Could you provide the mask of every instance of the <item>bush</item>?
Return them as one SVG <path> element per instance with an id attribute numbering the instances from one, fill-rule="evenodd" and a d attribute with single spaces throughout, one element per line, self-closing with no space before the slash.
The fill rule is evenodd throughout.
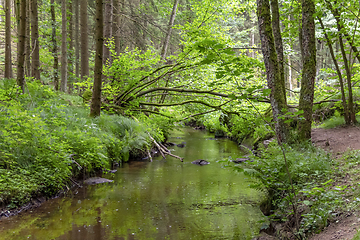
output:
<path id="1" fill-rule="evenodd" d="M 36 82 L 27 82 L 27 94 L 18 95 L 20 92 L 14 80 L 2 80 L 0 89 L 0 206 L 14 207 L 29 201 L 32 197 L 40 195 L 50 196 L 57 192 L 68 184 L 70 178 L 84 173 L 90 174 L 99 169 L 110 167 L 113 162 L 123 160 L 127 161 L 131 152 L 139 152 L 145 148 L 149 148 L 148 132 L 157 135 L 160 139 L 163 133 L 157 133 L 161 129 L 154 129 L 154 125 L 146 126 L 140 122 L 122 116 L 102 114 L 98 119 L 89 117 L 89 108 L 83 104 L 81 98 L 54 92 L 48 87 Z M 73 107 L 73 102 L 79 104 Z"/>

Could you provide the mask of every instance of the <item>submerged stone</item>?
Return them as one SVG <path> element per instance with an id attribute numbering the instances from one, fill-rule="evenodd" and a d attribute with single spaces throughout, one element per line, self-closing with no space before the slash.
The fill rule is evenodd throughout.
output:
<path id="1" fill-rule="evenodd" d="M 211 163 L 207 161 L 202 159 L 197 159 L 199 160 L 196 160 L 190 163 L 193 163 L 191 164 L 202 165 L 206 165 Z"/>
<path id="2" fill-rule="evenodd" d="M 84 184 L 91 185 L 100 184 L 102 183 L 113 182 L 113 180 L 105 179 L 106 178 L 95 177 L 91 177 L 93 178 L 86 179 L 84 182 Z"/>

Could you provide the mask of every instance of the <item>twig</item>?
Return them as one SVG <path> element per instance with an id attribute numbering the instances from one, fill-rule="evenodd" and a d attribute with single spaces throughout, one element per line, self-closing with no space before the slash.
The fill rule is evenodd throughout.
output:
<path id="1" fill-rule="evenodd" d="M 153 160 L 151 155 L 149 149 L 147 149 L 147 153 L 150 160 L 151 163 Z"/>

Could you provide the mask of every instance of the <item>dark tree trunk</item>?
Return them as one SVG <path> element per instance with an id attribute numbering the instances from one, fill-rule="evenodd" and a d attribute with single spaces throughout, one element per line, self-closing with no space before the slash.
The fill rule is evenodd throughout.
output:
<path id="1" fill-rule="evenodd" d="M 52 39 L 51 37 L 52 45 L 52 54 L 54 59 L 53 66 L 53 78 L 54 88 L 57 92 L 59 89 L 59 78 L 58 73 L 59 75 L 58 68 L 58 49 L 56 37 L 56 24 L 54 0 L 51 0 L 51 15 L 52 23 L 51 21 L 52 27 Z"/>
<path id="2" fill-rule="evenodd" d="M 101 104 L 101 95 L 102 75 L 102 71 L 103 43 L 103 7 L 102 9 L 103 1 L 101 0 L 96 0 L 96 22 L 95 20 L 96 28 L 96 34 L 95 38 L 96 42 L 95 67 L 94 72 L 94 82 L 92 99 L 91 106 L 90 116 L 97 117 L 95 116 L 100 116 Z"/>
<path id="3" fill-rule="evenodd" d="M 17 67 L 17 84 L 21 87 L 23 94 L 25 91 L 25 85 L 24 72 L 25 52 L 25 43 L 26 23 L 26 0 L 19 0 L 19 15 L 18 36 L 18 45 L 17 62 L 18 60 Z"/>
<path id="4" fill-rule="evenodd" d="M 61 78 L 60 91 L 66 92 L 67 84 L 67 17 L 66 1 L 68 0 L 62 0 L 61 4 L 62 14 L 62 36 L 61 55 Z"/>
<path id="5" fill-rule="evenodd" d="M 89 75 L 89 64 L 88 43 L 88 17 L 87 10 L 88 0 L 81 0 L 80 3 L 80 16 L 81 46 L 81 77 L 84 81 Z"/>
<path id="6" fill-rule="evenodd" d="M 78 0 L 74 0 L 74 6 L 75 24 L 75 74 L 76 78 L 79 78 L 80 72 L 79 61 L 80 53 L 79 34 L 79 2 Z"/>
<path id="7" fill-rule="evenodd" d="M 284 143 L 288 140 L 288 133 L 289 133 L 287 125 L 285 123 L 283 118 L 280 117 L 285 114 L 281 111 L 287 108 L 286 101 L 286 96 L 284 95 L 283 84 L 280 75 L 278 61 L 273 34 L 271 23 L 270 7 L 269 0 L 257 0 L 257 12 L 259 28 L 259 32 L 261 40 L 262 50 L 266 69 L 268 88 L 271 89 L 270 99 L 272 108 L 274 123 L 275 121 L 275 130 L 279 140 L 279 144 Z"/>
<path id="8" fill-rule="evenodd" d="M 7 79 L 13 78 L 12 77 L 12 69 L 11 50 L 11 25 L 10 4 L 10 0 L 5 0 L 5 73 L 4 77 Z"/>
<path id="9" fill-rule="evenodd" d="M 68 11 L 69 15 L 68 18 L 69 26 L 68 24 L 69 30 L 68 28 L 69 34 L 69 40 L 68 59 L 68 79 L 67 83 L 68 91 L 70 94 L 73 88 L 74 76 L 74 65 L 73 67 L 74 59 L 74 36 L 73 31 L 74 27 L 73 8 L 73 0 L 69 0 L 68 3 Z"/>
<path id="10" fill-rule="evenodd" d="M 302 33 L 303 61 L 303 66 L 300 95 L 299 104 L 299 110 L 305 111 L 303 112 L 304 120 L 299 121 L 299 140 L 307 140 L 311 139 L 312 110 L 313 106 L 314 92 L 314 87 L 316 72 L 316 52 L 315 29 L 315 24 L 313 16 L 315 12 L 315 6 L 313 0 L 302 0 Z"/>
<path id="11" fill-rule="evenodd" d="M 25 75 L 30 77 L 31 75 L 31 55 L 30 57 L 31 51 L 31 34 L 30 30 L 31 26 L 31 7 L 30 0 L 27 1 L 26 12 L 26 29 L 25 56 Z"/>
<path id="12" fill-rule="evenodd" d="M 35 79 L 40 80 L 40 69 L 39 48 L 39 41 L 38 20 L 38 1 L 36 0 L 31 0 L 31 37 L 32 45 L 31 43 L 32 48 L 31 55 L 31 76 Z"/>

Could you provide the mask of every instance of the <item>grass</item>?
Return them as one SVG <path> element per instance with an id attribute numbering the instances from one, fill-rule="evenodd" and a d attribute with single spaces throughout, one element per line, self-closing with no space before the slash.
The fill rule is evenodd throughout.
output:
<path id="1" fill-rule="evenodd" d="M 316 127 L 316 128 L 320 128 L 329 129 L 342 126 L 345 126 L 345 121 L 343 116 L 334 116 L 326 120 L 321 124 L 317 126 Z M 360 122 L 360 116 L 356 116 L 357 121 Z"/>

